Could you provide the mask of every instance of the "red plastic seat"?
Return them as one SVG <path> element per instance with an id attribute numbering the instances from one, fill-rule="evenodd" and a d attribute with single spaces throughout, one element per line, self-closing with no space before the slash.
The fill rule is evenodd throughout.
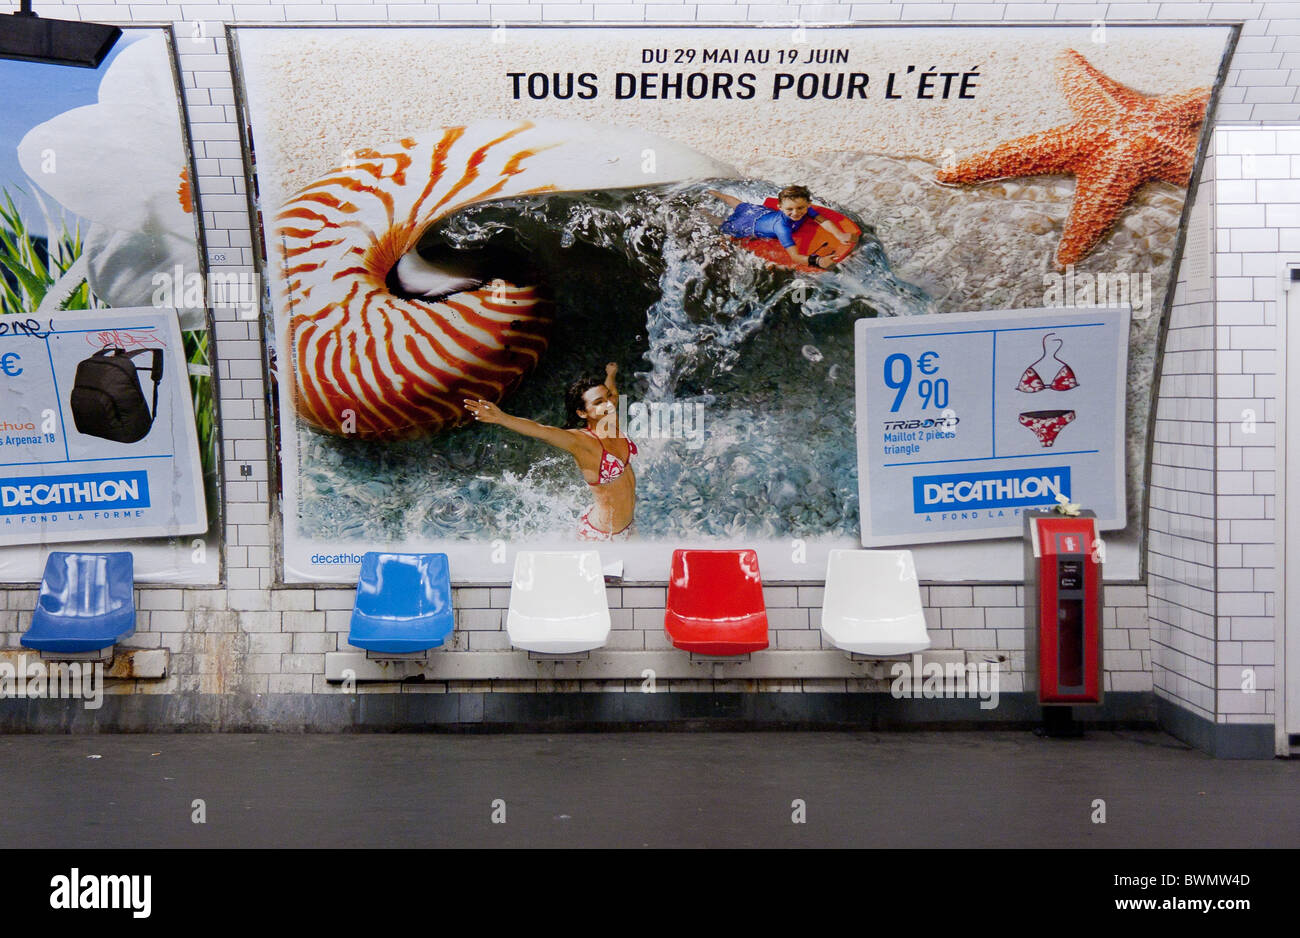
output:
<path id="1" fill-rule="evenodd" d="M 757 555 L 754 550 L 687 550 L 674 551 L 666 603 L 665 630 L 670 641 L 677 648 L 698 654 L 714 656 L 748 654 L 768 647 L 768 627 Z"/>

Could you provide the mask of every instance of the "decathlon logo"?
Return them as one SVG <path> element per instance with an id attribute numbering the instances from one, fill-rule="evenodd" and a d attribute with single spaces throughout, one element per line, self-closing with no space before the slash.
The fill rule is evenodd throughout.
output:
<path id="1" fill-rule="evenodd" d="M 136 919 L 148 918 L 151 913 L 151 875 L 82 875 L 78 868 L 72 868 L 69 875 L 56 875 L 50 881 L 51 888 L 50 905 L 52 909 L 129 909 Z"/>
<path id="2" fill-rule="evenodd" d="M 926 513 L 950 507 L 977 509 L 1016 507 L 1055 503 L 1062 497 L 1069 499 L 1071 492 L 1070 467 L 1048 467 L 1023 470 L 1002 471 L 936 476 L 918 476 L 913 479 L 914 513 Z"/>
<path id="3" fill-rule="evenodd" d="M 45 477 L 13 478 L 0 482 L 0 514 L 19 514 L 31 508 L 61 508 L 110 506 L 116 508 L 144 508 L 150 505 L 147 474 L 144 470 Z"/>

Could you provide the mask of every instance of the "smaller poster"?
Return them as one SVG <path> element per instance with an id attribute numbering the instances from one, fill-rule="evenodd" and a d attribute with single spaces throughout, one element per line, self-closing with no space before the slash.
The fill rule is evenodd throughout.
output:
<path id="1" fill-rule="evenodd" d="M 183 535 L 206 532 L 207 521 L 186 357 L 175 309 L 138 308 L 57 312 L 51 316 L 7 316 L 0 320 L 0 525 L 0 546 Z"/>
<path id="2" fill-rule="evenodd" d="M 1020 536 L 1023 510 L 1052 507 L 1064 498 L 1095 511 L 1103 530 L 1125 527 L 1125 391 L 1130 310 L 1123 308 L 982 311 L 900 318 L 858 319 L 855 336 L 857 423 L 863 545 L 884 546 Z"/>

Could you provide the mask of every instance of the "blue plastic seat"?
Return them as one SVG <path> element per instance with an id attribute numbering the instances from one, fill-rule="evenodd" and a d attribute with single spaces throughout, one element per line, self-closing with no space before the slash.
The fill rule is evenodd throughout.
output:
<path id="1" fill-rule="evenodd" d="M 133 558 L 131 552 L 94 553 L 56 552 L 48 554 L 37 603 L 30 627 L 21 639 L 21 645 L 47 653 L 86 653 L 104 649 L 133 634 L 135 625 Z"/>
<path id="2" fill-rule="evenodd" d="M 392 654 L 411 654 L 442 646 L 455 628 L 448 559 L 446 554 L 415 554 L 367 552 L 363 557 L 348 640 L 349 644 L 368 651 Z"/>

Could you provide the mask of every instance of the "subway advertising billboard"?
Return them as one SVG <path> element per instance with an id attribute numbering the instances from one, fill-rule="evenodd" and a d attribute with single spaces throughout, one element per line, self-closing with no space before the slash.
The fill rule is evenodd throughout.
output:
<path id="1" fill-rule="evenodd" d="M 217 419 L 207 302 L 189 145 L 170 28 L 128 28 L 95 70 L 0 59 L 6 102 L 0 113 L 0 582 L 39 581 L 49 550 L 132 551 L 137 581 L 202 585 L 219 582 L 221 538 Z"/>
<path id="2" fill-rule="evenodd" d="M 506 582 L 516 550 L 598 548 L 608 571 L 632 581 L 664 581 L 675 547 L 756 547 L 765 580 L 819 580 L 831 548 L 915 544 L 918 575 L 931 580 L 1014 580 L 1020 578 L 1020 510 L 1072 499 L 1108 518 L 1108 577 L 1139 577 L 1153 391 L 1176 261 L 1216 90 L 1234 32 L 1223 26 L 831 27 L 373 27 L 236 27 L 231 34 L 255 171 L 267 287 L 266 334 L 276 416 L 282 573 L 287 582 L 353 582 L 365 550 L 447 551 L 456 582 Z M 937 531 L 917 520 L 945 498 L 949 509 L 1002 512 Z M 931 437 L 919 461 L 888 450 L 927 420 Z M 949 336 L 942 317 L 983 323 Z M 859 450 L 869 421 L 874 456 Z M 904 473 L 893 463 L 935 461 Z"/>

